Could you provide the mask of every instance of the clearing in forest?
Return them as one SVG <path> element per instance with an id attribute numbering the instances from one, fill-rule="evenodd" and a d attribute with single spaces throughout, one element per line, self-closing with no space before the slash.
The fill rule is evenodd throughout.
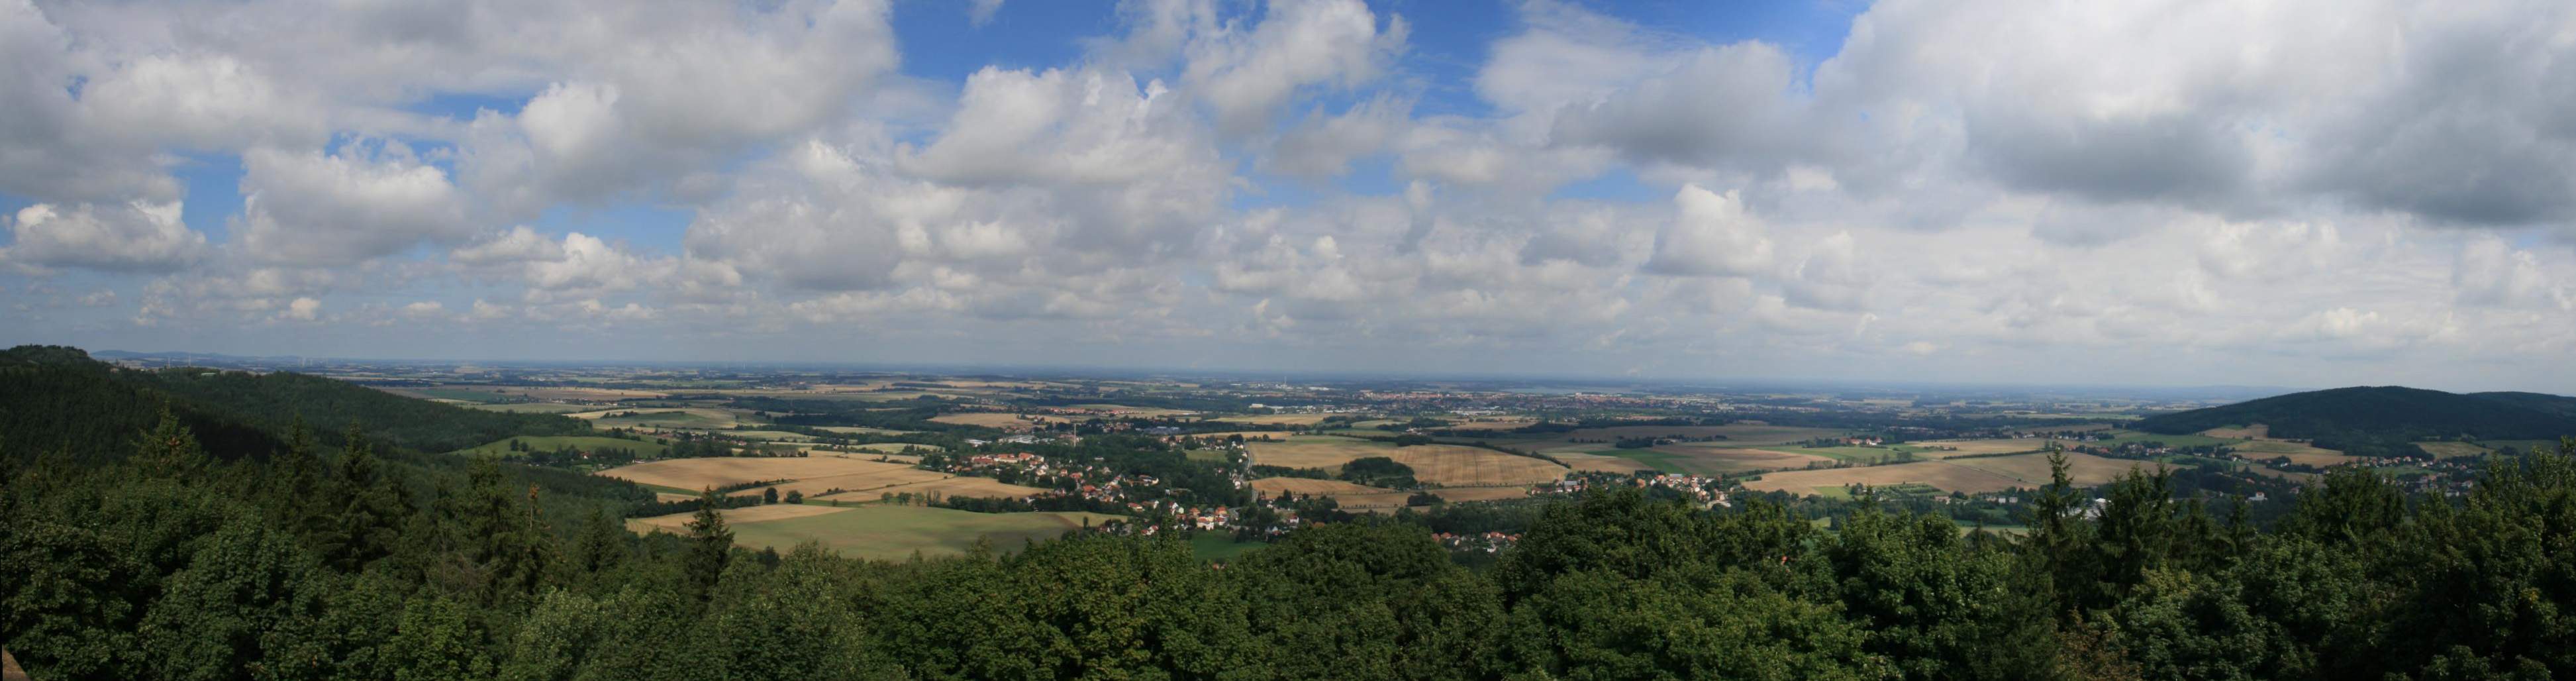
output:
<path id="1" fill-rule="evenodd" d="M 931 507 L 876 505 L 843 508 L 824 506 L 776 504 L 724 511 L 738 546 L 788 551 L 802 542 L 813 541 L 849 557 L 882 560 L 904 560 L 916 554 L 933 557 L 963 554 L 978 541 L 988 541 L 997 552 L 1018 551 L 1027 540 L 1051 539 L 1088 524 L 1095 525 L 1121 517 L 1101 514 L 1062 512 L 1012 513 L 979 513 Z M 629 521 L 638 532 L 661 528 L 681 534 L 690 513 Z M 811 510 L 775 511 L 786 517 L 747 517 L 748 512 L 774 508 Z"/>

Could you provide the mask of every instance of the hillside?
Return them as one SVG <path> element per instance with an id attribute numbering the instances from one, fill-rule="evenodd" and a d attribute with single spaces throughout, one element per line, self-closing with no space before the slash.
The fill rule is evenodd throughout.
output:
<path id="1" fill-rule="evenodd" d="M 2319 446 L 2358 455 L 2405 454 L 2413 449 L 2404 443 L 2466 435 L 2482 439 L 2550 439 L 2576 433 L 2576 398 L 2531 393 L 2505 392 L 2462 394 L 2393 386 L 2342 388 L 2282 395 L 2235 404 L 2155 416 L 2138 421 L 2131 427 L 2151 433 L 2181 434 L 2228 426 L 2266 424 L 2272 437 L 2313 440 Z"/>
<path id="2" fill-rule="evenodd" d="M 335 380 L 292 373 L 259 374 L 203 369 L 128 370 L 95 361 L 78 349 L 48 346 L 22 346 L 0 352 L 0 435 L 10 447 L 41 451 L 65 449 L 74 454 L 120 451 L 133 434 L 153 424 L 164 401 L 216 451 L 265 453 L 277 447 L 273 436 L 299 418 L 336 445 L 339 431 L 355 421 L 373 436 L 412 450 L 446 452 L 517 435 L 558 435 L 587 433 L 588 423 L 560 416 L 475 410 L 408 398 Z"/>

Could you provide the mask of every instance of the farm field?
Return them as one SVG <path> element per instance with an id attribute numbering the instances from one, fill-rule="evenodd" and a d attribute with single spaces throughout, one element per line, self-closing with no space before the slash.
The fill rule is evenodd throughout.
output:
<path id="1" fill-rule="evenodd" d="M 1390 443 L 1335 436 L 1298 435 L 1281 442 L 1252 442 L 1247 444 L 1256 464 L 1300 468 L 1334 469 L 1351 460 L 1369 456 L 1384 456 L 1395 447 Z"/>
<path id="2" fill-rule="evenodd" d="M 1592 472 L 1630 473 L 1651 467 L 1637 460 L 1612 454 L 1580 452 L 1551 451 L 1546 454 L 1563 462 L 1575 471 Z"/>
<path id="3" fill-rule="evenodd" d="M 1706 475 L 1720 475 L 1765 470 L 1803 469 L 1815 464 L 1833 464 L 1834 460 L 1801 452 L 1716 446 L 1695 443 L 1683 445 L 1665 445 L 1648 449 L 1608 450 L 1621 456 L 1633 459 L 1660 471 Z"/>
<path id="4" fill-rule="evenodd" d="M 1493 418 L 1489 417 L 1476 420 L 1458 422 L 1444 427 L 1445 429 L 1466 431 L 1471 430 L 1509 430 L 1524 427 L 1537 423 L 1536 419 L 1528 418 Z M 1376 424 L 1368 424 L 1362 427 L 1372 426 Z"/>
<path id="5" fill-rule="evenodd" d="M 1381 494 L 1395 491 L 1338 480 L 1285 477 L 1268 477 L 1251 480 L 1250 485 L 1258 492 L 1266 496 L 1274 497 L 1283 492 L 1291 492 L 1301 496 L 1310 495 L 1337 496 Z"/>
<path id="6" fill-rule="evenodd" d="M 1907 450 L 1881 447 L 1848 446 L 1834 447 L 1811 447 L 1781 446 L 1764 448 L 1767 451 L 1829 458 L 1838 461 L 1868 465 L 1899 460 Z"/>
<path id="7" fill-rule="evenodd" d="M 886 435 L 898 435 L 907 434 L 916 431 L 909 431 L 857 426 L 813 426 L 817 430 L 845 434 Z"/>
<path id="8" fill-rule="evenodd" d="M 988 541 L 996 552 L 1017 552 L 1027 540 L 1051 539 L 1084 526 L 1121 518 L 1104 514 L 1053 512 L 983 514 L 942 508 L 878 505 L 847 507 L 773 504 L 724 512 L 737 544 L 746 547 L 769 547 L 783 552 L 809 540 L 850 557 L 880 560 L 905 560 L 917 553 L 925 557 L 963 554 L 979 541 Z M 630 521 L 630 527 L 640 532 L 681 527 L 689 520 L 689 513 Z M 781 512 L 781 517 L 745 518 L 746 512 L 772 508 L 813 509 Z"/>
<path id="9" fill-rule="evenodd" d="M 1306 426 L 1315 425 L 1332 416 L 1338 416 L 1342 414 L 1272 414 L 1268 415 L 1241 415 L 1221 417 L 1212 420 L 1220 422 L 1233 423 L 1279 425 Z"/>
<path id="10" fill-rule="evenodd" d="M 518 403 L 478 404 L 466 405 L 472 408 L 499 412 L 522 413 L 565 414 L 594 410 L 597 408 L 592 406 L 542 402 L 524 402 Z"/>
<path id="11" fill-rule="evenodd" d="M 2136 442 L 2161 442 L 2169 446 L 2185 447 L 2194 446 L 2222 446 L 2239 444 L 2241 440 L 2220 438 L 2194 434 L 2169 435 L 2120 430 L 2113 430 L 2103 433 L 2109 437 L 2088 443 L 2097 446 L 2114 446 Z M 2065 445 L 2088 444 L 2078 441 L 2066 441 Z"/>
<path id="12" fill-rule="evenodd" d="M 935 494 L 948 497 L 1022 498 L 1046 492 L 1046 489 L 1003 483 L 989 478 L 966 476 L 956 476 L 925 481 L 885 486 L 814 497 L 828 501 L 848 501 L 871 502 L 880 500 L 887 493 L 910 493 L 916 495 Z"/>
<path id="13" fill-rule="evenodd" d="M 592 451 L 602 448 L 616 448 L 634 451 L 639 457 L 660 457 L 667 449 L 667 445 L 646 441 L 640 441 L 600 436 L 523 436 L 509 439 L 499 440 L 456 452 L 460 454 L 489 454 L 503 456 L 512 456 L 509 445 L 515 440 L 535 450 L 551 451 L 567 445 L 583 451 Z"/>
<path id="14" fill-rule="evenodd" d="M 1445 445 L 1420 445 L 1394 448 L 1383 455 L 1414 469 L 1415 478 L 1425 483 L 1454 487 L 1503 485 L 1524 486 L 1562 479 L 1568 469 L 1548 461 L 1479 448 Z"/>
<path id="15" fill-rule="evenodd" d="M 439 391 L 431 397 L 487 402 L 520 399 L 544 402 L 570 401 L 577 402 L 614 402 L 627 399 L 655 399 L 668 397 L 667 393 L 644 390 L 573 387 L 519 386 L 442 386 L 437 388 L 408 389 L 418 391 Z M 480 397 L 465 396 L 462 392 L 480 393 Z"/>
<path id="16" fill-rule="evenodd" d="M 2200 432 L 2201 435 L 2217 438 L 2234 439 L 2263 439 L 2268 437 L 2268 426 L 2263 424 L 2255 424 L 2250 426 L 2208 429 Z"/>
<path id="17" fill-rule="evenodd" d="M 794 442 L 811 441 L 817 438 L 805 434 L 786 431 L 764 430 L 715 430 L 707 433 L 749 440 L 754 440 L 780 442 Z"/>
<path id="18" fill-rule="evenodd" d="M 2052 478 L 2046 453 L 1953 460 L 1938 463 L 1983 471 L 2017 481 L 2021 487 L 2035 487 L 2049 483 Z M 2095 485 L 2109 482 L 2137 466 L 2152 468 L 2154 463 L 2112 459 L 2072 452 L 2066 454 L 2069 478 L 2078 485 Z"/>
<path id="19" fill-rule="evenodd" d="M 669 429 L 696 429 L 729 430 L 737 425 L 758 423 L 745 417 L 744 413 L 725 409 L 705 407 L 633 407 L 566 414 L 569 416 L 593 421 L 596 428 Z"/>
<path id="20" fill-rule="evenodd" d="M 1114 404 L 1081 404 L 1072 406 L 1076 408 L 1115 413 L 1120 416 L 1129 416 L 1153 418 L 1194 415 L 1199 412 L 1178 409 L 1138 407 Z"/>
<path id="21" fill-rule="evenodd" d="M 1762 491 L 1781 491 L 1799 495 L 1835 493 L 1853 483 L 1875 486 L 1887 486 L 1905 483 L 1920 483 L 1948 491 L 1976 493 L 1997 491 L 2030 485 L 2006 476 L 1940 461 L 1921 461 L 1895 465 L 1788 471 L 1765 474 L 1758 479 L 1744 482 L 1745 488 Z"/>
<path id="22" fill-rule="evenodd" d="M 790 480 L 777 486 L 782 493 L 793 490 L 816 496 L 836 487 L 846 490 L 860 490 L 939 479 L 948 475 L 904 465 L 835 457 L 720 457 L 708 458 L 669 459 L 635 464 L 602 471 L 599 475 L 660 487 L 689 490 L 766 480 Z"/>
<path id="23" fill-rule="evenodd" d="M 944 447 L 938 445 L 905 443 L 869 443 L 865 444 L 846 445 L 849 449 L 885 453 L 901 453 L 908 449 L 916 449 L 926 451 L 945 451 Z"/>
<path id="24" fill-rule="evenodd" d="M 1273 477 L 1253 480 L 1252 484 L 1255 490 L 1266 496 L 1276 496 L 1281 492 L 1292 492 L 1300 496 L 1316 495 L 1333 498 L 1341 509 L 1355 511 L 1391 511 L 1405 506 L 1410 498 L 1411 493 L 1356 484 L 1344 481 L 1301 478 Z"/>
<path id="25" fill-rule="evenodd" d="M 2044 449 L 2048 440 L 2033 438 L 2004 438 L 2000 439 L 1928 441 L 1909 443 L 1921 448 L 1915 455 L 1922 459 L 1944 459 L 1953 457 L 2020 453 L 2040 451 Z"/>
<path id="26" fill-rule="evenodd" d="M 2448 441 L 2418 442 L 2417 447 L 2438 459 L 2481 456 L 2491 451 L 2479 445 L 2464 442 Z"/>
<path id="27" fill-rule="evenodd" d="M 2238 456 L 2251 460 L 2266 461 L 2287 456 L 2293 464 L 2321 467 L 2327 467 L 2356 462 L 2359 458 L 2346 455 L 2338 451 L 2318 448 L 2308 444 L 2275 440 L 2257 440 L 2232 445 Z"/>
<path id="28" fill-rule="evenodd" d="M 1062 421 L 1062 418 L 993 412 L 971 412 L 965 413 L 944 414 L 929 419 L 934 422 L 985 427 L 1006 430 L 1023 431 L 1032 430 L 1035 424 Z"/>

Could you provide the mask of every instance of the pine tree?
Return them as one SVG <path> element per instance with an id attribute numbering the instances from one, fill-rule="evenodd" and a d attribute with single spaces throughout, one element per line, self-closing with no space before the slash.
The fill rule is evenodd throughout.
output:
<path id="1" fill-rule="evenodd" d="M 710 487 L 702 490 L 697 512 L 687 526 L 690 549 L 684 565 L 691 584 L 702 595 L 712 587 L 729 562 L 734 537 L 733 533 L 726 525 L 718 509 L 721 499 Z"/>
<path id="2" fill-rule="evenodd" d="M 135 461 L 141 469 L 152 475 L 170 478 L 191 479 L 209 463 L 205 453 L 192 432 L 178 420 L 168 403 L 164 402 L 161 407 L 158 425 L 153 429 L 141 434 L 137 439 Z"/>

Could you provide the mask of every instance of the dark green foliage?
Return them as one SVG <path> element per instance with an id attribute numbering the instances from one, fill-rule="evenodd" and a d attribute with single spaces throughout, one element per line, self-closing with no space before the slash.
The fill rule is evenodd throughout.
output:
<path id="1" fill-rule="evenodd" d="M 1405 489 L 1417 486 L 1412 468 L 1387 457 L 1375 456 L 1358 458 L 1344 464 L 1338 477 L 1343 480 L 1370 486 L 1393 489 Z"/>
<path id="2" fill-rule="evenodd" d="M 2161 471 L 2139 470 L 2096 492 L 2057 482 L 2034 496 L 2025 539 L 1960 531 L 1940 514 L 1892 511 L 1867 489 L 1831 532 L 1756 498 L 1716 512 L 1622 488 L 1558 503 L 1450 504 L 1423 514 L 1313 524 L 1212 566 L 1179 539 L 1080 533 L 1002 557 L 985 547 L 961 557 L 888 564 L 842 559 L 812 544 L 783 553 L 736 548 L 717 503 L 703 503 L 685 535 L 633 536 L 616 519 L 624 488 L 550 480 L 487 457 L 441 469 L 406 462 L 363 432 L 337 453 L 290 424 L 261 457 L 191 446 L 182 409 L 167 420 L 136 424 L 109 462 L 54 455 L 0 459 L 0 642 L 38 678 L 225 679 L 1235 678 L 1906 679 L 2186 678 L 2191 679 L 2568 678 L 2576 668 L 2576 512 L 2576 447 L 2499 462 L 2463 497 L 2409 497 L 2382 476 L 2336 472 L 2303 491 L 2278 532 L 2258 532 L 2234 504 L 2218 519 Z M 1465 534 L 1527 528 L 1488 571 L 1465 569 L 1426 529 Z M 1173 452 L 1145 449 L 1134 456 L 1150 464 Z"/>
<path id="3" fill-rule="evenodd" d="M 2313 439 L 2318 446 L 2357 455 L 2409 456 L 2413 441 L 2471 436 L 2484 439 L 2545 439 L 2576 431 L 2576 398 L 2527 393 L 2490 393 L 2460 394 L 2392 386 L 2343 388 L 2283 395 L 2230 405 L 2153 416 L 2136 422 L 2132 427 L 2149 432 L 2172 434 L 2191 433 L 2218 427 L 2265 424 L 2271 437 Z"/>

